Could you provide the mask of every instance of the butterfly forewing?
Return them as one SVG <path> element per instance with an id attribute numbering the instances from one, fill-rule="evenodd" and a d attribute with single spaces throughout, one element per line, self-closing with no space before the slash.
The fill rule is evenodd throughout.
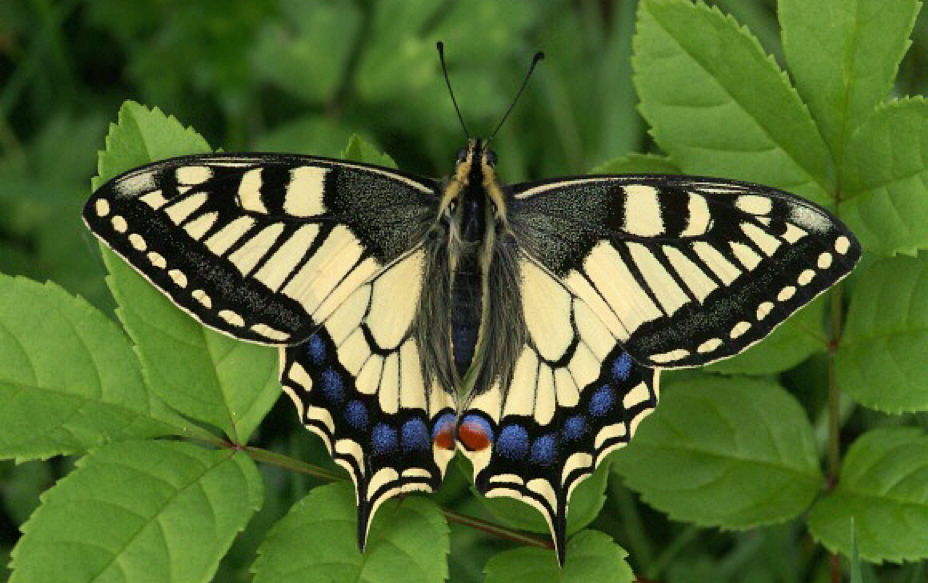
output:
<path id="1" fill-rule="evenodd" d="M 162 161 L 117 177 L 95 192 L 84 209 L 84 219 L 95 234 L 185 310 L 205 324 L 238 338 L 269 344 L 293 344 L 307 339 L 318 324 L 358 286 L 420 241 L 435 212 L 437 201 L 434 183 L 378 168 L 311 157 L 250 154 L 191 156 Z"/>
<path id="2" fill-rule="evenodd" d="M 510 187 L 512 228 L 522 246 L 591 308 L 638 363 L 663 368 L 700 365 L 737 354 L 763 337 L 795 311 L 846 275 L 860 257 L 860 247 L 850 232 L 824 209 L 784 192 L 755 184 L 681 176 L 581 177 Z"/>

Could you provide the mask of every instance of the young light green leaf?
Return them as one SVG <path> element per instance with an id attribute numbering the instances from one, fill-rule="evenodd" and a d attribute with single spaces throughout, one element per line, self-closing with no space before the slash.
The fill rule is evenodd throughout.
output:
<path id="1" fill-rule="evenodd" d="M 841 161 L 846 143 L 855 129 L 869 116 L 891 88 L 901 60 L 909 44 L 909 37 L 919 9 L 919 0 L 898 0 L 888 3 L 883 0 L 781 0 L 778 4 L 785 54 L 798 90 L 808 105 L 836 159 Z"/>
<path id="2" fill-rule="evenodd" d="M 136 345 L 146 379 L 151 389 L 169 405 L 185 416 L 219 427 L 236 443 L 245 443 L 279 395 L 274 350 L 240 342 L 204 328 L 176 307 L 161 293 L 117 256 L 106 250 L 103 255 L 111 276 L 106 280 L 120 307 L 117 313 Z M 107 142 L 107 150 L 100 155 L 100 183 L 129 168 L 165 157 L 208 151 L 209 147 L 199 135 L 156 110 L 150 110 L 128 101 L 121 110 L 119 123 L 111 127 Z"/>
<path id="3" fill-rule="evenodd" d="M 631 583 L 634 579 L 634 575 L 629 565 L 624 559 L 628 554 L 607 536 L 596 531 L 586 530 L 569 539 L 565 563 L 563 569 L 559 568 L 551 551 L 535 548 L 521 548 L 503 552 L 496 555 L 487 562 L 484 583 L 538 583 L 542 581 L 553 583 L 581 583 L 605 581 L 612 583 Z"/>
<path id="4" fill-rule="evenodd" d="M 675 383 L 662 390 L 660 407 L 642 423 L 630 445 L 616 454 L 613 467 L 625 478 L 628 486 L 641 494 L 643 499 L 676 520 L 732 529 L 742 529 L 794 518 L 811 504 L 822 483 L 812 428 L 802 408 L 790 394 L 771 382 L 739 378 L 707 378 Z"/>
<path id="5" fill-rule="evenodd" d="M 809 519 L 809 527 L 814 537 L 830 550 L 847 555 L 851 554 L 851 520 L 855 525 L 859 555 L 865 560 L 876 563 L 924 560 L 928 555 L 928 479 L 928 438 L 920 429 L 896 427 L 872 430 L 854 442 L 846 456 L 837 487 L 813 506 Z"/>
<path id="6" fill-rule="evenodd" d="M 775 374 L 792 368 L 816 352 L 824 352 L 827 348 L 827 342 L 823 330 L 825 298 L 821 296 L 792 316 L 767 337 L 744 352 L 732 358 L 710 365 L 709 370 L 730 374 L 750 374 L 754 375 Z"/>
<path id="7" fill-rule="evenodd" d="M 387 154 L 382 152 L 373 145 L 360 136 L 356 134 L 350 137 L 347 145 L 341 157 L 346 160 L 376 165 L 395 169 L 397 166 L 394 160 Z"/>
<path id="8" fill-rule="evenodd" d="M 634 39 L 634 81 L 641 99 L 641 112 L 651 126 L 655 140 L 685 172 L 742 179 L 772 185 L 806 196 L 819 203 L 829 203 L 827 149 L 808 112 L 785 75 L 748 32 L 716 9 L 684 0 L 643 0 L 639 6 L 637 34 Z"/>
<path id="9" fill-rule="evenodd" d="M 255 583 L 290 581 L 360 581 L 374 583 L 401 581 L 411 583 L 444 582 L 447 576 L 447 556 L 450 546 L 448 525 L 434 503 L 424 497 L 407 497 L 402 500 L 392 499 L 385 502 L 375 515 L 364 555 L 358 551 L 355 498 L 350 484 L 342 483 L 315 488 L 273 527 L 259 550 L 259 555 L 252 568 Z"/>
<path id="10" fill-rule="evenodd" d="M 838 383 L 860 403 L 872 408 L 893 413 L 928 410 L 928 361 L 924 358 L 928 351 L 928 262 L 928 253 L 923 252 L 916 258 L 898 257 L 876 261 L 860 276 L 849 308 L 846 328 L 836 360 Z"/>
<path id="11" fill-rule="evenodd" d="M 607 486 L 611 462 L 608 458 L 588 479 L 580 483 L 573 492 L 569 501 L 567 532 L 571 534 L 585 528 L 597 517 L 605 501 L 605 490 Z M 488 512 L 505 524 L 513 528 L 539 533 L 549 534 L 550 530 L 545 520 L 538 510 L 529 505 L 514 499 L 506 497 L 486 498 L 473 489 L 474 493 Z"/>
<path id="12" fill-rule="evenodd" d="M 19 461 L 80 452 L 110 441 L 183 433 L 184 421 L 170 414 L 145 388 L 138 360 L 125 337 L 113 323 L 83 300 L 71 296 L 56 285 L 0 275 L 0 402 L 0 457 Z"/>
<path id="13" fill-rule="evenodd" d="M 854 135 L 847 149 L 842 172 L 845 179 L 846 200 L 840 205 L 841 217 L 856 234 L 867 251 L 879 255 L 891 255 L 898 253 L 914 255 L 916 250 L 928 247 L 928 221 L 923 220 L 928 214 L 928 151 L 922 146 L 928 138 L 928 101 L 922 98 L 910 98 L 893 102 L 881 107 Z"/>
<path id="14" fill-rule="evenodd" d="M 149 441 L 111 444 L 78 461 L 76 469 L 43 496 L 42 505 L 22 528 L 24 534 L 14 550 L 11 583 L 45 581 L 68 583 L 111 581 L 154 582 L 173 581 L 208 582 L 233 539 L 264 500 L 262 482 L 253 462 L 242 452 L 212 451 L 180 442 Z"/>
<path id="15" fill-rule="evenodd" d="M 592 169 L 589 174 L 681 174 L 680 169 L 666 157 L 653 155 L 629 154 L 606 162 Z"/>
<path id="16" fill-rule="evenodd" d="M 207 153 L 211 151 L 209 145 L 200 135 L 190 128 L 185 128 L 174 116 L 166 116 L 157 108 L 150 109 L 132 101 L 125 101 L 120 109 L 117 123 L 110 126 L 110 130 L 106 138 L 106 150 L 100 153 L 98 161 L 98 176 L 93 179 L 92 184 L 93 189 L 99 188 L 103 183 L 120 173 L 153 161 L 184 154 Z"/>

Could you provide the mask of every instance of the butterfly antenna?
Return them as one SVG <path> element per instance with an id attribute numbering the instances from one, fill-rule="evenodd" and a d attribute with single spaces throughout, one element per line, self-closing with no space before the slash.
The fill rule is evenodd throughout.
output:
<path id="1" fill-rule="evenodd" d="M 443 74 L 455 109 L 465 134 L 468 139 L 471 139 L 459 107 L 456 101 L 451 85 L 444 56 L 443 42 L 439 41 L 437 43 L 437 48 L 439 55 Z"/>
<path id="2" fill-rule="evenodd" d="M 544 53 L 541 51 L 537 51 L 534 56 L 520 88 L 505 114 L 500 121 L 491 135 L 488 141 L 493 139 L 512 111 L 516 103 L 524 90 L 538 62 L 544 58 Z"/>

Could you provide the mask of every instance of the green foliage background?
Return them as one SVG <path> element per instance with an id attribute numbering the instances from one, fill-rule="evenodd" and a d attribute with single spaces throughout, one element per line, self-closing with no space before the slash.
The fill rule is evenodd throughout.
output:
<path id="1" fill-rule="evenodd" d="M 0 551 L 11 556 L 12 581 L 561 581 L 776 582 L 835 581 L 842 555 L 855 581 L 918 582 L 928 576 L 928 417 L 928 106 L 925 94 L 928 31 L 916 0 L 719 0 L 710 7 L 684 0 L 514 2 L 413 0 L 255 0 L 5 0 L 0 3 L 0 457 Z M 319 441 L 301 428 L 277 385 L 275 353 L 203 330 L 113 255 L 100 250 L 78 217 L 91 185 L 153 159 L 214 149 L 279 151 L 350 157 L 436 177 L 448 172 L 463 136 L 440 74 L 434 41 L 445 41 L 453 85 L 471 133 L 486 134 L 505 110 L 535 49 L 548 55 L 495 144 L 507 182 L 589 172 L 681 172 L 751 180 L 790 190 L 835 210 L 861 238 L 866 256 L 853 275 L 746 354 L 703 370 L 666 374 L 661 405 L 635 439 L 574 494 L 567 567 L 560 572 L 544 542 L 545 528 L 533 510 L 473 495 L 466 464 L 453 463 L 439 494 L 389 502 L 377 516 L 365 556 L 354 545 L 353 495 Z"/>

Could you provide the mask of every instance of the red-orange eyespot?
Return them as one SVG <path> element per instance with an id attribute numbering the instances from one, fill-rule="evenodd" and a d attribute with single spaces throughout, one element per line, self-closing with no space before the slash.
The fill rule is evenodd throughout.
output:
<path id="1" fill-rule="evenodd" d="M 488 422 L 482 417 L 475 415 L 469 415 L 463 419 L 458 428 L 458 438 L 463 445 L 472 451 L 478 451 L 483 450 L 491 446 L 493 439 L 493 432 Z"/>
<path id="2" fill-rule="evenodd" d="M 455 415 L 451 413 L 446 413 L 439 418 L 434 427 L 433 432 L 433 442 L 437 447 L 448 450 L 454 450 L 456 445 L 454 437 Z"/>

